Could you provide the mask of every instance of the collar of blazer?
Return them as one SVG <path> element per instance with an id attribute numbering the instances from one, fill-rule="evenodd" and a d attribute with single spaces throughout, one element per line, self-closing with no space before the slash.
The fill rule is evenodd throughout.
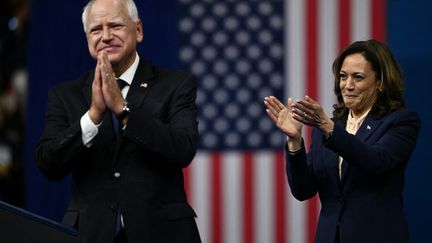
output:
<path id="1" fill-rule="evenodd" d="M 141 58 L 139 63 L 130 88 L 126 98 L 128 102 L 132 107 L 140 105 L 143 101 L 148 91 L 151 87 L 155 81 L 155 76 L 153 68 L 151 64 L 142 59 Z"/>

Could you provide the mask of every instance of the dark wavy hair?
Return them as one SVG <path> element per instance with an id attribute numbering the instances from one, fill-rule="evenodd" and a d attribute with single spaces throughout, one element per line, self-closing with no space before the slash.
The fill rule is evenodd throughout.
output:
<path id="1" fill-rule="evenodd" d="M 373 70 L 377 76 L 377 79 L 380 83 L 378 92 L 379 92 L 377 100 L 370 111 L 372 115 L 377 118 L 381 117 L 405 105 L 403 97 L 404 83 L 402 72 L 400 66 L 387 45 L 376 40 L 368 40 L 366 41 L 358 41 L 353 43 L 340 52 L 334 61 L 332 69 L 334 77 L 334 92 L 337 98 L 338 103 L 333 106 L 334 109 L 333 114 L 334 118 L 338 119 L 342 119 L 347 116 L 348 110 L 343 101 L 341 90 L 339 85 L 340 81 L 340 71 L 345 58 L 350 55 L 359 53 L 363 55 L 365 59 L 369 62 Z"/>

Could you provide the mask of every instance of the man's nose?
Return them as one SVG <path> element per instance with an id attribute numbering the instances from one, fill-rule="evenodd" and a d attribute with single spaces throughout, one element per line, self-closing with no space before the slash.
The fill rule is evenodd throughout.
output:
<path id="1" fill-rule="evenodd" d="M 110 29 L 108 28 L 104 28 L 103 30 L 102 37 L 102 41 L 106 42 L 111 40 L 112 38 L 112 34 Z"/>

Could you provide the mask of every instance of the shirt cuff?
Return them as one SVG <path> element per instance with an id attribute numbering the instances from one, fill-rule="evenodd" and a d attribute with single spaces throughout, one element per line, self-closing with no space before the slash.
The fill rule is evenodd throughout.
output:
<path id="1" fill-rule="evenodd" d="M 102 122 L 98 124 L 94 124 L 92 120 L 90 118 L 88 110 L 81 118 L 80 123 L 81 128 L 82 132 L 82 139 L 84 146 L 89 147 L 91 147 L 94 138 L 98 133 L 98 129 Z"/>

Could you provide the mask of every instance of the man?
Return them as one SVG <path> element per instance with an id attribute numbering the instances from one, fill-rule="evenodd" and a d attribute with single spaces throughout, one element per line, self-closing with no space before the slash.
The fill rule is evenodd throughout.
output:
<path id="1" fill-rule="evenodd" d="M 97 62 L 95 69 L 73 81 L 60 84 L 50 90 L 44 132 L 36 148 L 36 158 L 40 169 L 50 179 L 55 180 L 60 179 L 72 173 L 73 182 L 71 199 L 62 223 L 77 228 L 81 242 L 169 242 L 201 242 L 194 217 L 197 216 L 187 202 L 184 189 L 182 169 L 190 163 L 196 153 L 197 133 L 196 110 L 196 80 L 190 75 L 182 72 L 159 69 L 140 59 L 136 51 L 136 45 L 143 40 L 142 25 L 133 0 L 93 0 L 85 7 L 82 17 L 90 54 Z M 122 90 L 117 83 L 117 80 L 128 84 Z"/>

